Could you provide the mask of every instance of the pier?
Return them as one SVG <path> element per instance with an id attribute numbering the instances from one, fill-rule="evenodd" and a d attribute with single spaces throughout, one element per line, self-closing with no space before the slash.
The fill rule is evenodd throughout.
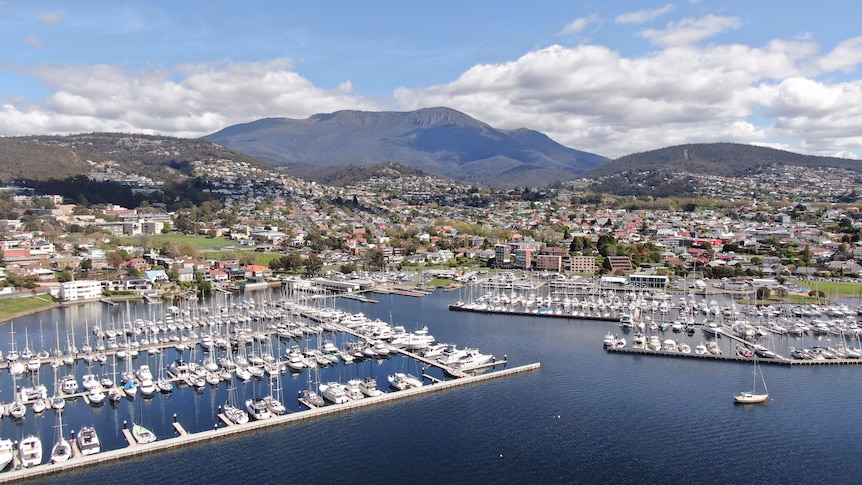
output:
<path id="1" fill-rule="evenodd" d="M 534 312 L 514 311 L 506 311 L 489 308 L 468 307 L 463 305 L 456 304 L 452 304 L 447 307 L 451 311 L 458 311 L 488 314 L 495 314 L 536 317 L 545 317 L 584 320 L 614 322 L 618 322 L 620 315 L 612 315 L 608 316 L 587 314 L 557 313 L 550 311 L 538 311 Z"/>
<path id="2" fill-rule="evenodd" d="M 175 419 L 174 426 L 179 436 L 138 445 L 125 429 L 129 446 L 121 449 L 105 451 L 93 455 L 85 456 L 78 453 L 67 461 L 55 464 L 46 463 L 27 469 L 14 469 L 0 474 L 0 483 L 45 476 L 69 470 L 174 448 L 194 443 L 200 443 L 248 431 L 278 426 L 313 418 L 330 415 L 430 393 L 452 389 L 463 386 L 537 370 L 540 368 L 540 362 L 476 376 L 469 376 L 400 391 L 385 393 L 379 396 L 353 400 L 343 404 L 330 404 L 323 407 L 318 407 L 239 425 L 233 424 L 195 433 L 187 433 Z M 15 449 L 16 460 L 18 455 Z"/>
<path id="3" fill-rule="evenodd" d="M 640 349 L 621 347 L 620 348 L 608 347 L 606 350 L 610 353 L 615 353 L 641 355 L 648 355 L 662 357 L 683 358 L 735 362 L 743 362 L 750 363 L 755 357 L 748 357 L 725 355 L 686 353 L 675 351 Z M 777 358 L 764 358 L 760 357 L 756 358 L 759 364 L 774 365 L 799 366 L 842 365 L 862 365 L 862 359 L 813 359 L 803 360 L 791 359 L 781 356 Z"/>

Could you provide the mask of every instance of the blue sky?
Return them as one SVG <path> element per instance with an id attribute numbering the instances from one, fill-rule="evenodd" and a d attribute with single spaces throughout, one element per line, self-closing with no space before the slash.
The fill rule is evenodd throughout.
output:
<path id="1" fill-rule="evenodd" d="M 678 144 L 723 141 L 758 144 L 800 152 L 859 158 L 862 154 L 862 30 L 856 26 L 862 6 L 830 0 L 625 2 L 513 1 L 362 2 L 214 1 L 0 1 L 0 136 L 113 131 L 197 137 L 234 124 L 266 117 L 300 118 L 344 109 L 405 111 L 423 107 L 448 106 L 501 129 L 532 128 L 570 147 L 612 157 Z"/>

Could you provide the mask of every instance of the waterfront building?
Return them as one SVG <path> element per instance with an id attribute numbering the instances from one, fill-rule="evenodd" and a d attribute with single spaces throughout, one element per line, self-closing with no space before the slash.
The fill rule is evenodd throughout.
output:
<path id="1" fill-rule="evenodd" d="M 62 301 L 74 301 L 90 299 L 97 299 L 101 297 L 102 293 L 102 282 L 95 280 L 80 280 L 61 283 L 59 291 L 59 299 Z"/>

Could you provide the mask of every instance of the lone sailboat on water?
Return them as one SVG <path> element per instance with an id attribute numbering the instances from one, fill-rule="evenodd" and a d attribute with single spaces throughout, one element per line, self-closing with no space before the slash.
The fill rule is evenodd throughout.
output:
<path id="1" fill-rule="evenodd" d="M 755 357 L 754 361 L 753 382 L 752 391 L 743 391 L 734 396 L 734 403 L 747 404 L 762 403 L 766 401 L 769 396 L 764 377 Z M 759 375 L 762 386 L 762 391 L 758 391 L 757 387 L 758 375 Z"/>

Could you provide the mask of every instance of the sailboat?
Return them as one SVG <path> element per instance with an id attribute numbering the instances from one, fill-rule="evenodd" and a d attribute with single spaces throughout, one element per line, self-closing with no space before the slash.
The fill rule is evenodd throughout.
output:
<path id="1" fill-rule="evenodd" d="M 754 360 L 753 381 L 752 391 L 743 391 L 733 397 L 735 403 L 745 404 L 762 403 L 766 401 L 769 395 L 762 372 L 759 368 L 756 357 Z M 758 392 L 757 386 L 758 374 L 759 374 L 761 383 L 763 387 L 762 392 Z"/>
<path id="2" fill-rule="evenodd" d="M 156 385 L 160 392 L 165 393 L 171 393 L 173 390 L 173 385 L 171 381 L 167 378 L 166 373 L 166 368 L 163 363 L 163 352 L 161 349 L 159 352 L 159 376 Z"/>
<path id="3" fill-rule="evenodd" d="M 249 422 L 249 414 L 243 409 L 237 406 L 235 395 L 235 387 L 232 386 L 228 388 L 228 399 L 224 406 L 224 415 L 232 422 L 236 424 L 244 424 Z"/>
<path id="4" fill-rule="evenodd" d="M 71 457 L 72 449 L 69 441 L 63 435 L 62 411 L 57 411 L 58 422 L 57 427 L 58 431 L 57 436 L 57 441 L 52 448 L 51 457 L 52 463 L 62 462 L 67 460 Z"/>

